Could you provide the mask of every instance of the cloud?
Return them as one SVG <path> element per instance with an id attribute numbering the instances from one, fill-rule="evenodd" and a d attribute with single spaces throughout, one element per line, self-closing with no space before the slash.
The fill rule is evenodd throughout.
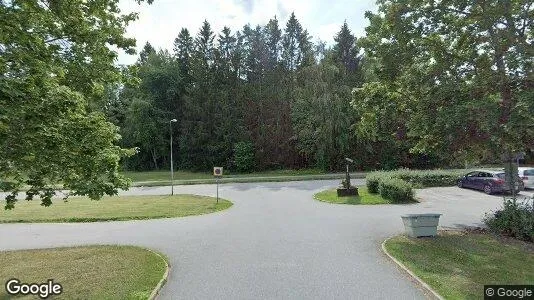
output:
<path id="1" fill-rule="evenodd" d="M 342 25 L 343 25 L 343 21 L 339 22 L 336 22 L 323 25 L 319 26 L 317 30 L 317 39 L 322 40 L 320 41 L 332 42 L 335 35 L 339 32 Z"/>
<path id="2" fill-rule="evenodd" d="M 234 0 L 235 3 L 243 7 L 245 13 L 249 14 L 253 12 L 254 6 L 254 0 Z"/>
<path id="3" fill-rule="evenodd" d="M 278 14 L 277 14 L 280 18 L 285 20 L 288 16 L 288 12 L 283 5 L 281 1 L 278 1 L 277 4 L 277 10 Z"/>
<path id="4" fill-rule="evenodd" d="M 226 25 L 234 32 L 242 29 L 245 24 L 258 25 L 264 25 L 272 18 L 276 16 L 282 29 L 284 28 L 290 13 L 294 12 L 303 27 L 308 30 L 314 41 L 321 39 L 329 45 L 333 44 L 333 38 L 345 19 L 353 33 L 361 37 L 368 23 L 364 16 L 365 10 L 375 10 L 374 0 L 332 0 L 328 1 L 316 0 L 199 0 L 192 1 L 160 0 L 154 1 L 152 5 L 145 4 L 138 5 L 132 0 L 120 0 L 120 8 L 124 13 L 139 12 L 139 19 L 128 26 L 126 35 L 137 39 L 137 51 L 141 49 L 146 42 L 150 42 L 156 49 L 173 49 L 173 42 L 182 27 L 189 29 L 190 33 L 195 36 L 205 18 L 212 25 L 212 29 L 217 35 Z M 136 62 L 137 56 L 131 56 L 124 53 L 119 53 L 118 64 L 130 64 Z"/>

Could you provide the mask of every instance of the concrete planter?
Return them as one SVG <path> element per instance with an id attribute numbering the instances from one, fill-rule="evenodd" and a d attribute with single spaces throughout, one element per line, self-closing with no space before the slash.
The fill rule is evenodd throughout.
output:
<path id="1" fill-rule="evenodd" d="M 406 234 L 412 237 L 420 237 L 437 236 L 437 228 L 441 214 L 409 214 L 401 216 L 405 227 Z"/>

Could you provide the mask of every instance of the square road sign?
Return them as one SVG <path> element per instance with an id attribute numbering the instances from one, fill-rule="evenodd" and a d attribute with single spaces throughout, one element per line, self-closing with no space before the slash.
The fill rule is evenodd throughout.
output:
<path id="1" fill-rule="evenodd" d="M 223 167 L 214 167 L 213 171 L 213 175 L 216 176 L 222 176 L 223 174 Z"/>

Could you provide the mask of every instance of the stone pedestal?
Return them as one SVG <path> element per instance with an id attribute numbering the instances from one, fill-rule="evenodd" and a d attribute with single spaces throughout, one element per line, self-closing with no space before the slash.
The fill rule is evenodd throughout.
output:
<path id="1" fill-rule="evenodd" d="M 348 188 L 338 188 L 337 191 L 337 196 L 339 197 L 354 196 L 358 196 L 358 188 L 354 187 L 350 187 Z"/>

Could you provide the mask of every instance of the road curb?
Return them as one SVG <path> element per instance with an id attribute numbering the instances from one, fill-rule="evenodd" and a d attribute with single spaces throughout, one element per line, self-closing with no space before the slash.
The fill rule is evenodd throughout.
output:
<path id="1" fill-rule="evenodd" d="M 386 242 L 392 238 L 393 237 L 388 238 L 382 242 L 381 247 L 383 252 L 394 262 L 403 270 L 407 273 L 425 289 L 438 299 L 440 300 L 444 300 L 446 298 L 444 298 L 421 279 L 411 271 L 403 264 L 390 254 L 387 250 L 385 246 Z"/>
<path id="2" fill-rule="evenodd" d="M 157 252 L 147 248 L 144 248 L 147 250 L 157 255 L 164 261 L 166 268 L 162 278 L 153 290 L 148 298 L 148 300 L 154 300 L 158 298 L 159 293 L 167 281 L 169 274 L 170 266 L 165 257 L 161 254 Z"/>

